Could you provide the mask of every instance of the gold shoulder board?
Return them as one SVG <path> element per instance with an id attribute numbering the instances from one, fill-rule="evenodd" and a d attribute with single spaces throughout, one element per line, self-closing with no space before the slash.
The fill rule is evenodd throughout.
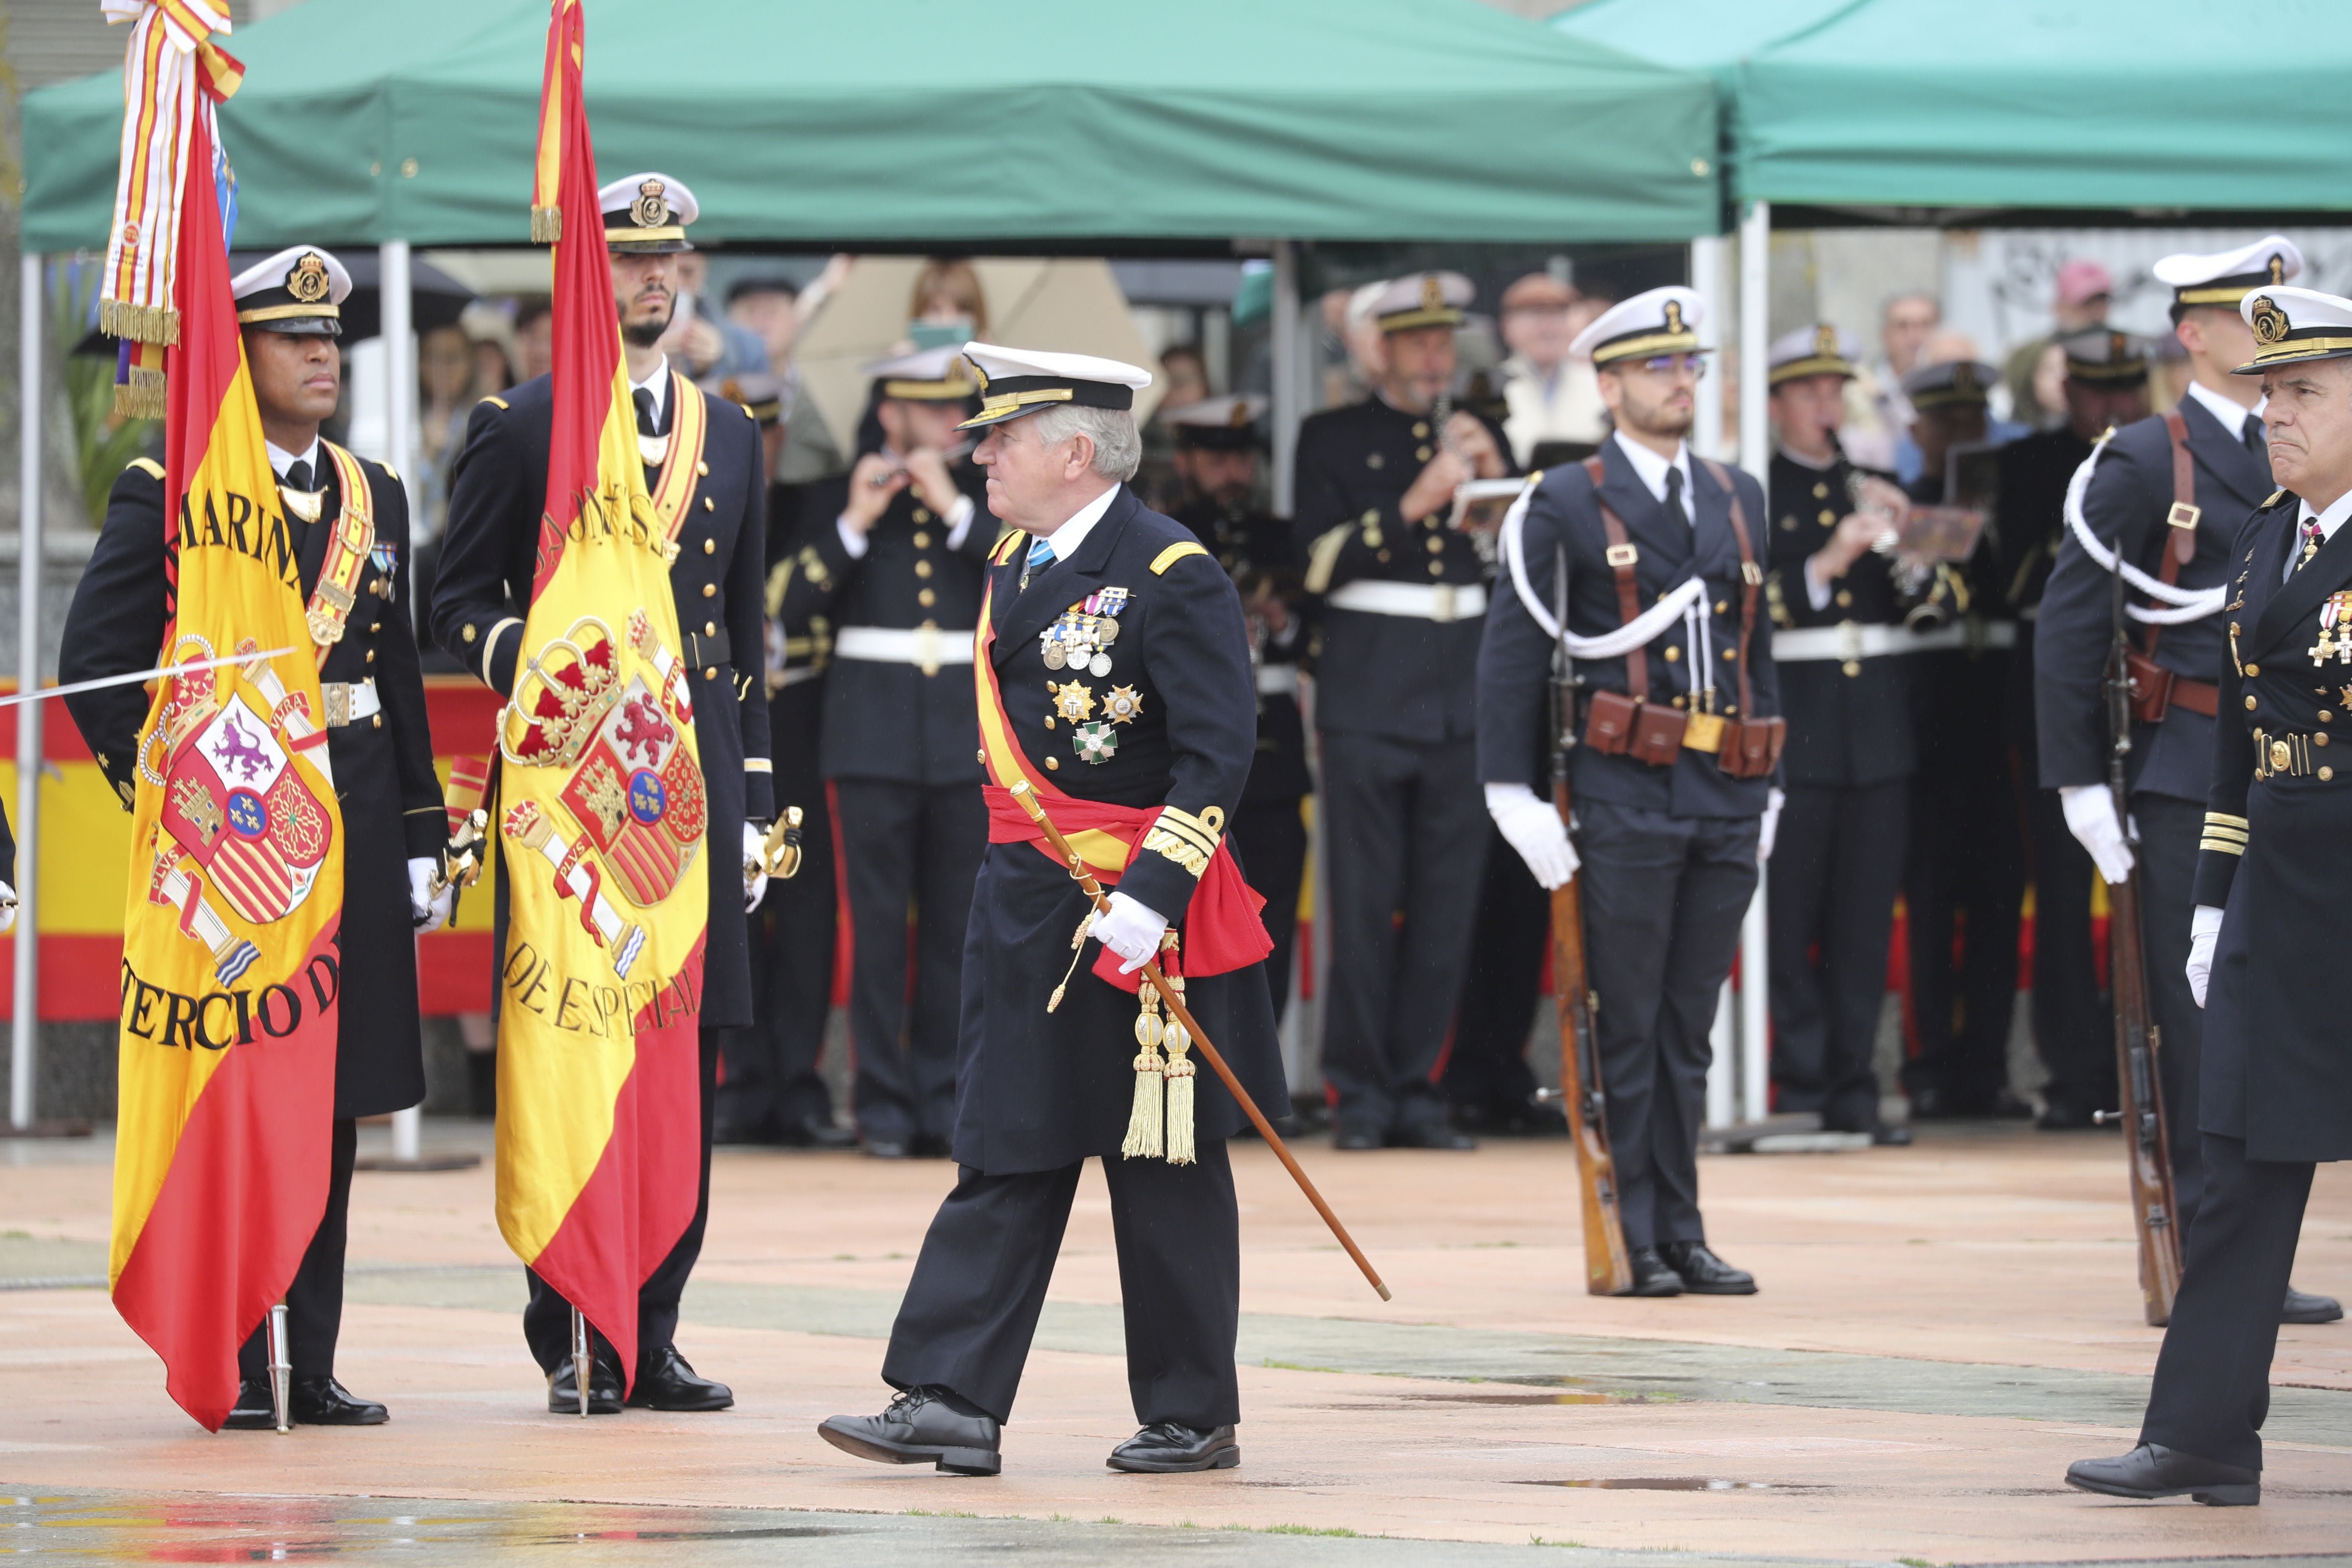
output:
<path id="1" fill-rule="evenodd" d="M 150 458 L 142 457 L 131 459 L 126 466 L 125 471 L 139 471 L 158 481 L 163 481 L 166 477 L 164 468 Z"/>
<path id="2" fill-rule="evenodd" d="M 486 395 L 478 401 L 492 405 L 502 410 L 507 410 L 510 406 L 505 399 L 495 395 Z"/>
<path id="3" fill-rule="evenodd" d="M 1201 543 L 1188 541 L 1170 545 L 1158 554 L 1149 568 L 1154 575 L 1164 574 L 1176 562 L 1192 555 L 1206 556 L 1208 552 Z"/>

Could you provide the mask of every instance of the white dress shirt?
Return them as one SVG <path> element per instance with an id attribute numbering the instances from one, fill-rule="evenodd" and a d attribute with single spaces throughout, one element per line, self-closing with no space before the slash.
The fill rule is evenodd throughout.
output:
<path id="1" fill-rule="evenodd" d="M 2185 395 L 2195 399 L 2221 424 L 2223 429 L 2242 441 L 2244 420 L 2250 416 L 2260 418 L 2266 408 L 2267 397 L 2259 398 L 2251 407 L 2239 405 L 2200 383 L 2191 380 Z"/>
<path id="2" fill-rule="evenodd" d="M 639 390 L 646 390 L 652 395 L 655 424 L 658 426 L 664 418 L 669 388 L 669 368 L 666 356 L 662 355 L 658 360 L 655 368 L 645 380 L 634 380 L 630 382 L 632 409 L 630 417 L 635 418 L 635 395 Z"/>
<path id="3" fill-rule="evenodd" d="M 2300 541 L 2303 528 L 2316 519 L 2323 543 L 2332 537 L 2352 513 L 2352 490 L 2337 498 L 2324 510 L 2315 510 L 2307 500 L 2299 504 L 2297 532 L 2298 542 L 2289 550 L 2284 576 L 2293 576 L 2301 557 Z"/>
<path id="4" fill-rule="evenodd" d="M 1692 497 L 1692 473 L 1686 445 L 1679 445 L 1671 461 L 1659 456 L 1646 446 L 1629 440 L 1621 430 L 1611 437 L 1654 500 L 1663 502 L 1666 498 L 1668 471 L 1681 473 L 1682 509 L 1685 521 L 1695 523 Z"/>
<path id="5" fill-rule="evenodd" d="M 268 457 L 275 473 L 281 482 L 289 467 L 298 460 L 310 463 L 313 489 L 323 488 L 324 479 L 320 468 L 322 454 L 319 439 L 315 436 L 307 450 L 299 454 L 289 452 L 273 442 L 265 441 Z"/>
<path id="6" fill-rule="evenodd" d="M 1101 520 L 1120 492 L 1122 486 L 1115 484 L 1102 494 L 1081 508 L 1050 534 L 1033 537 L 1032 545 L 1040 537 L 1050 546 L 1056 561 L 1066 560 L 1075 555 L 1094 526 Z"/>

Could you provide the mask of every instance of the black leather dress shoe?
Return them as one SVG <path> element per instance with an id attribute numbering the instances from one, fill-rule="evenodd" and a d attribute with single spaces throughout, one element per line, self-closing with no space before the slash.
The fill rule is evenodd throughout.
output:
<path id="1" fill-rule="evenodd" d="M 1914 1142 L 1914 1136 L 1908 1125 L 1887 1124 L 1881 1122 L 1867 1129 L 1874 1146 L 1885 1147 L 1909 1147 Z"/>
<path id="2" fill-rule="evenodd" d="M 1758 1291 L 1753 1275 L 1725 1263 L 1701 1241 L 1667 1242 L 1659 1249 L 1667 1264 L 1681 1277 L 1685 1289 L 1694 1294 L 1751 1295 Z"/>
<path id="3" fill-rule="evenodd" d="M 2146 1500 L 2186 1495 L 2209 1506 L 2249 1506 L 2260 1503 L 2260 1472 L 2202 1459 L 2154 1444 L 2145 1444 L 2118 1458 L 2079 1461 L 2069 1467 L 2065 1479 L 2070 1486 L 2084 1490 Z"/>
<path id="4" fill-rule="evenodd" d="M 389 1411 L 383 1404 L 357 1398 L 331 1377 L 319 1378 L 297 1378 L 292 1382 L 289 1405 L 292 1420 L 299 1425 L 361 1426 L 387 1423 Z"/>
<path id="5" fill-rule="evenodd" d="M 1333 1149 L 1342 1152 L 1359 1152 L 1377 1150 L 1384 1146 L 1383 1135 L 1378 1130 L 1358 1127 L 1342 1127 L 1334 1131 Z"/>
<path id="6" fill-rule="evenodd" d="M 1241 1459 L 1234 1426 L 1228 1425 L 1202 1430 L 1173 1422 L 1159 1422 L 1143 1427 L 1138 1434 L 1117 1447 L 1106 1460 L 1110 1468 L 1132 1472 L 1160 1473 L 1188 1472 L 1237 1468 Z"/>
<path id="7" fill-rule="evenodd" d="M 272 1389 L 268 1379 L 246 1379 L 241 1381 L 237 1400 L 223 1424 L 225 1429 L 247 1430 L 275 1430 L 277 1424 Z"/>
<path id="8" fill-rule="evenodd" d="M 812 1117 L 797 1123 L 789 1124 L 784 1127 L 778 1141 L 782 1146 L 837 1150 L 852 1148 L 857 1142 L 856 1133 L 829 1120 Z"/>
<path id="9" fill-rule="evenodd" d="M 2302 1292 L 2290 1286 L 2287 1290 L 2280 1321 L 2285 1324 L 2314 1324 L 2336 1321 L 2344 1317 L 2343 1308 L 2337 1300 L 2328 1296 Z"/>
<path id="10" fill-rule="evenodd" d="M 644 1356 L 626 1401 L 630 1406 L 670 1412 L 708 1412 L 728 1409 L 734 1400 L 728 1385 L 699 1376 L 673 1345 L 664 1345 Z"/>
<path id="11" fill-rule="evenodd" d="M 624 1407 L 618 1372 L 600 1358 L 592 1363 L 588 1409 L 590 1415 L 619 1415 Z M 548 1408 L 551 1414 L 577 1416 L 580 1409 L 574 1363 L 567 1357 L 550 1377 Z"/>
<path id="12" fill-rule="evenodd" d="M 1457 1131 L 1443 1121 L 1411 1124 L 1389 1131 L 1385 1141 L 1389 1147 L 1461 1152 L 1474 1151 L 1477 1147 L 1476 1139 Z"/>
<path id="13" fill-rule="evenodd" d="M 898 1395 L 881 1414 L 871 1416 L 834 1416 L 820 1424 L 818 1434 L 833 1447 L 857 1457 L 889 1464 L 933 1463 L 938 1470 L 962 1475 L 995 1475 L 1001 1471 L 1000 1423 L 984 1414 L 963 1414 L 948 1405 L 944 1390 L 921 1385 Z"/>
<path id="14" fill-rule="evenodd" d="M 908 1139 L 893 1136 L 861 1136 L 860 1142 L 865 1152 L 871 1157 L 887 1160 L 905 1160 L 911 1157 L 910 1142 Z"/>
<path id="15" fill-rule="evenodd" d="M 1633 1278 L 1631 1294 L 1637 1297 L 1673 1297 L 1683 1293 L 1685 1283 L 1681 1276 L 1667 1263 L 1656 1247 L 1642 1247 L 1630 1251 L 1629 1259 Z"/>

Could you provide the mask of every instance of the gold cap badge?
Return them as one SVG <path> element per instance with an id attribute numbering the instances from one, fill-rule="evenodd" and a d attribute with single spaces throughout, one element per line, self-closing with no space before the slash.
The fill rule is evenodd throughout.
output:
<path id="1" fill-rule="evenodd" d="M 2251 324 L 2257 341 L 2264 344 L 2274 344 L 2284 340 L 2290 325 L 2287 316 L 2269 296 L 2260 296 L 2253 300 L 2250 312 Z"/>
<path id="2" fill-rule="evenodd" d="M 308 305 L 326 300 L 331 290 L 331 283 L 324 259 L 315 252 L 305 252 L 296 262 L 286 276 L 285 287 L 295 300 Z"/>
<path id="3" fill-rule="evenodd" d="M 651 228 L 666 226 L 671 220 L 671 209 L 667 200 L 665 182 L 657 178 L 649 178 L 641 183 L 638 195 L 629 208 L 632 219 L 639 227 Z"/>

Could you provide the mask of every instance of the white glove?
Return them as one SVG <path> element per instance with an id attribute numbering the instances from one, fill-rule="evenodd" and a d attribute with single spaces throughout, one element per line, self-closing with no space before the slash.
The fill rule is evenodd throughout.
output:
<path id="1" fill-rule="evenodd" d="M 1554 805 L 1540 798 L 1525 784 L 1488 784 L 1484 786 L 1486 807 L 1497 828 L 1521 858 L 1536 879 L 1548 890 L 1555 890 L 1571 881 L 1580 863 Z"/>
<path id="2" fill-rule="evenodd" d="M 759 828 L 747 822 L 743 828 L 745 908 L 747 914 L 757 909 L 769 881 L 763 834 Z"/>
<path id="3" fill-rule="evenodd" d="M 453 909 L 455 888 L 445 883 L 436 893 L 433 889 L 438 869 L 438 863 L 431 858 L 411 858 L 406 862 L 410 885 L 413 928 L 418 931 L 438 929 L 448 922 Z"/>
<path id="4" fill-rule="evenodd" d="M 2110 789 L 2103 784 L 2060 787 L 2062 809 L 2070 832 L 2089 853 L 2104 880 L 2112 886 L 2125 882 L 2135 862 L 2122 823 L 2118 820 Z"/>
<path id="5" fill-rule="evenodd" d="M 2205 1007 L 2210 971 L 2224 910 L 2213 906 L 2199 905 L 2195 907 L 2192 916 L 2190 952 L 2186 966 L 2186 973 L 2193 998 L 2200 1009 Z"/>
<path id="6" fill-rule="evenodd" d="M 1111 892 L 1108 910 L 1097 910 L 1089 926 L 1088 934 L 1120 957 L 1122 973 L 1133 973 L 1157 955 L 1168 923 L 1160 914 L 1123 892 Z"/>
<path id="7" fill-rule="evenodd" d="M 1759 865 L 1769 861 L 1776 842 L 1778 823 L 1787 798 L 1784 789 L 1774 787 L 1768 790 L 1768 803 L 1761 818 L 1757 858 Z"/>
<path id="8" fill-rule="evenodd" d="M 0 934 L 4 934 L 12 930 L 18 913 L 18 903 L 16 894 L 11 886 L 5 882 L 0 882 Z"/>

